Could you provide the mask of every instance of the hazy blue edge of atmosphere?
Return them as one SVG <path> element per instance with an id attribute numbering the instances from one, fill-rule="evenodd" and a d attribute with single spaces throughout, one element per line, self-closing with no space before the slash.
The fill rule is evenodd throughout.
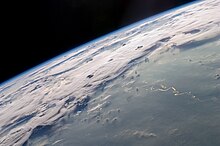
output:
<path id="1" fill-rule="evenodd" d="M 118 30 L 113 31 L 97 38 L 87 42 L 87 43 L 80 45 L 74 48 L 72 48 L 65 52 L 60 54 L 60 55 L 54 57 L 29 69 L 28 70 L 21 73 L 7 80 L 0 83 L 0 86 L 2 86 L 20 77 L 21 76 L 25 75 L 31 72 L 33 72 L 39 68 L 44 66 L 59 58 L 64 56 L 75 51 L 77 51 L 91 44 L 101 40 L 108 36 L 117 34 L 118 33 L 126 30 L 131 29 L 145 22 L 152 20 L 176 10 L 191 5 L 195 3 L 201 2 L 204 0 L 195 0 L 197 1 L 190 2 L 176 7 L 165 11 L 147 18 L 141 20 L 131 24 L 118 29 Z"/>

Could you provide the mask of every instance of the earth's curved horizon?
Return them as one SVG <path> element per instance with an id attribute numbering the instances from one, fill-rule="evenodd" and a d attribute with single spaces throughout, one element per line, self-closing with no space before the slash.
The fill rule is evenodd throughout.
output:
<path id="1" fill-rule="evenodd" d="M 157 146 L 162 145 L 166 146 L 173 145 L 184 146 L 182 145 L 205 146 L 220 145 L 220 50 L 220 0 L 208 0 L 194 2 L 179 8 L 139 22 L 135 24 L 104 36 L 59 56 L 0 85 L 0 145 L 4 146 L 17 145 L 80 145 L 84 146 L 91 145 L 148 145 Z"/>

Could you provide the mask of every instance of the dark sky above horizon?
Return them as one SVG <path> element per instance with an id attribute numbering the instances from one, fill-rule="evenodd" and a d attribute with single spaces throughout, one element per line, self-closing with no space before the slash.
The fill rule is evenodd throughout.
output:
<path id="1" fill-rule="evenodd" d="M 194 0 L 116 0 L 34 0 L 28 1 L 20 1 L 12 2 L 10 1 L 5 4 L 3 16 L 1 20 L 2 24 L 2 28 L 4 31 L 2 34 L 3 37 L 1 45 L 0 75 L 0 83 L 9 79 L 14 76 L 50 59 L 75 47 L 108 33 L 135 22 L 164 11 Z"/>

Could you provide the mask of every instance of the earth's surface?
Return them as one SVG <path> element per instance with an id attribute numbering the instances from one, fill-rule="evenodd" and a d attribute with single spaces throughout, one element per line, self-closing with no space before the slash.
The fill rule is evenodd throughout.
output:
<path id="1" fill-rule="evenodd" d="M 208 0 L 197 2 L 156 16 L 142 21 L 113 33 L 109 34 L 55 58 L 4 83 L 0 87 L 0 146 L 6 146 L 17 145 L 96 146 L 183 146 L 220 146 L 220 0 Z"/>

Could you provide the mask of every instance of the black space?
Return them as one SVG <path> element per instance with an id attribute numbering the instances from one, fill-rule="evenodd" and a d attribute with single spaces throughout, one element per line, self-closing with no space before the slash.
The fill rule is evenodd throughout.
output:
<path id="1" fill-rule="evenodd" d="M 114 0 L 30 0 L 28 1 L 8 1 L 7 4 L 1 5 L 4 9 L 2 13 L 1 22 L 2 37 L 1 42 L 0 79 L 0 83 L 16 75 L 68 50 L 112 31 L 142 19 L 166 10 L 191 1 L 193 0 Z"/>

